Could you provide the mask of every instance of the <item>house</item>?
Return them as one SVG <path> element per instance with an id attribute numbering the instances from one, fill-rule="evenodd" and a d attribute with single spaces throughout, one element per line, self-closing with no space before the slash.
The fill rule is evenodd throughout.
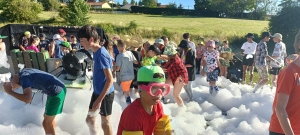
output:
<path id="1" fill-rule="evenodd" d="M 125 4 L 127 5 L 124 5 L 120 8 L 123 9 L 131 10 L 131 7 L 135 5 L 129 4 Z"/>
<path id="2" fill-rule="evenodd" d="M 102 8 L 105 9 L 103 8 L 110 9 L 111 9 L 110 3 L 109 5 L 107 2 L 88 2 L 86 3 L 92 7 L 90 8 Z"/>

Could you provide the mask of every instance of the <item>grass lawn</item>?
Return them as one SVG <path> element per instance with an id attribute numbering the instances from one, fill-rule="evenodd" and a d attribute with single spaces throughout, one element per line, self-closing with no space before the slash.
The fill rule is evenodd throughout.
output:
<path id="1" fill-rule="evenodd" d="M 109 14 L 91 13 L 88 15 L 92 18 L 89 19 L 94 23 L 111 23 L 115 25 L 122 26 L 128 25 L 131 21 L 135 21 L 138 25 L 139 28 L 150 29 L 159 29 L 166 28 L 167 30 L 181 34 L 185 32 L 188 32 L 199 35 L 214 36 L 222 37 L 234 35 L 244 35 L 249 32 L 259 33 L 268 27 L 268 21 L 247 20 L 241 19 L 214 18 L 195 17 L 175 16 L 150 15 L 139 14 Z M 58 12 L 43 12 L 38 16 L 42 19 L 48 19 L 54 16 L 58 16 Z"/>

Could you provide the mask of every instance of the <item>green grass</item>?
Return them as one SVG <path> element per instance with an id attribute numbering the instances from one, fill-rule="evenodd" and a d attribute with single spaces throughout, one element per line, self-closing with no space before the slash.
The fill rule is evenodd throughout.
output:
<path id="1" fill-rule="evenodd" d="M 93 23 L 111 23 L 118 26 L 124 26 L 128 25 L 131 21 L 135 21 L 138 25 L 139 29 L 140 28 L 151 30 L 156 30 L 160 29 L 165 28 L 169 31 L 179 33 L 180 35 L 185 32 L 190 32 L 188 33 L 196 34 L 202 36 L 210 36 L 215 37 L 213 36 L 223 37 L 235 35 L 244 35 L 249 32 L 260 33 L 268 27 L 268 21 L 247 20 L 241 19 L 214 18 L 195 17 L 175 16 L 150 15 L 138 14 L 111 14 L 89 13 L 90 19 Z M 39 15 L 40 19 L 48 19 L 55 16 L 58 16 L 58 12 L 43 12 Z"/>

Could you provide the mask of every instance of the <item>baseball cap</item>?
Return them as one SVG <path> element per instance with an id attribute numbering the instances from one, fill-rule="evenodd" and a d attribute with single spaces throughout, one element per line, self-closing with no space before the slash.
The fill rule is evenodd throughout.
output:
<path id="1" fill-rule="evenodd" d="M 187 40 L 182 40 L 178 46 L 179 47 L 184 49 L 189 47 L 189 44 Z"/>
<path id="2" fill-rule="evenodd" d="M 271 32 L 264 32 L 261 34 L 261 38 L 268 37 L 266 36 L 272 37 L 270 33 Z"/>
<path id="3" fill-rule="evenodd" d="M 164 72 L 162 68 L 158 66 L 145 66 L 141 67 L 138 71 L 137 76 L 137 81 L 140 82 L 159 82 L 157 83 L 165 82 L 165 76 Z M 158 76 L 154 75 L 158 73 L 163 75 L 163 77 L 156 77 Z"/>
<path id="4" fill-rule="evenodd" d="M 28 31 L 25 31 L 24 34 L 25 35 L 27 35 L 32 34 Z"/>
<path id="5" fill-rule="evenodd" d="M 63 29 L 59 29 L 58 32 L 61 33 L 66 33 Z"/>
<path id="6" fill-rule="evenodd" d="M 54 36 L 53 34 L 53 40 L 61 38 L 59 34 L 55 34 Z"/>
<path id="7" fill-rule="evenodd" d="M 254 38 L 254 34 L 253 33 L 249 33 L 244 37 L 249 38 L 255 39 Z"/>
<path id="8" fill-rule="evenodd" d="M 43 33 L 41 33 L 40 32 L 39 37 L 45 37 L 47 36 Z"/>
<path id="9" fill-rule="evenodd" d="M 211 47 L 215 48 L 215 41 L 213 40 L 209 40 L 206 44 L 207 47 Z"/>
<path id="10" fill-rule="evenodd" d="M 70 46 L 69 42 L 62 41 L 59 45 L 65 47 L 69 48 Z"/>
<path id="11" fill-rule="evenodd" d="M 164 43 L 163 39 L 158 39 L 154 42 L 156 43 L 164 45 Z"/>
<path id="12" fill-rule="evenodd" d="M 278 39 L 282 40 L 282 34 L 278 33 L 276 33 L 271 37 L 275 38 L 279 38 Z"/>
<path id="13" fill-rule="evenodd" d="M 154 45 L 151 45 L 148 50 L 150 50 L 154 51 L 157 55 L 161 53 L 158 47 Z"/>

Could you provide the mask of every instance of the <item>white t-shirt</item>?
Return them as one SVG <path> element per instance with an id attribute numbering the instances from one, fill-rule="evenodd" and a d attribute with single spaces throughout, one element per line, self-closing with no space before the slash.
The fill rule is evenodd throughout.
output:
<path id="1" fill-rule="evenodd" d="M 219 52 L 216 50 L 212 51 L 214 52 L 210 52 L 206 51 L 203 56 L 204 60 L 206 61 L 207 71 L 207 72 L 211 72 L 218 67 L 217 61 L 219 58 Z"/>
<path id="2" fill-rule="evenodd" d="M 270 63 L 271 67 L 279 68 L 283 66 L 284 66 L 284 57 L 286 57 L 287 56 L 286 51 L 286 46 L 283 42 L 279 42 L 275 44 L 273 54 L 272 52 L 272 56 L 279 56 L 274 60 L 277 60 L 279 63 L 279 65 L 275 63 L 277 62 L 271 61 Z"/>
<path id="3" fill-rule="evenodd" d="M 243 52 L 246 54 L 251 54 L 251 55 L 255 54 L 256 49 L 257 45 L 257 43 L 253 41 L 252 43 L 246 42 L 242 45 L 241 49 L 245 51 Z"/>
<path id="4" fill-rule="evenodd" d="M 194 54 L 196 54 L 196 47 L 194 42 L 190 41 L 189 42 L 189 46 L 194 52 Z M 197 55 L 195 55 L 195 56 L 196 56 Z"/>

